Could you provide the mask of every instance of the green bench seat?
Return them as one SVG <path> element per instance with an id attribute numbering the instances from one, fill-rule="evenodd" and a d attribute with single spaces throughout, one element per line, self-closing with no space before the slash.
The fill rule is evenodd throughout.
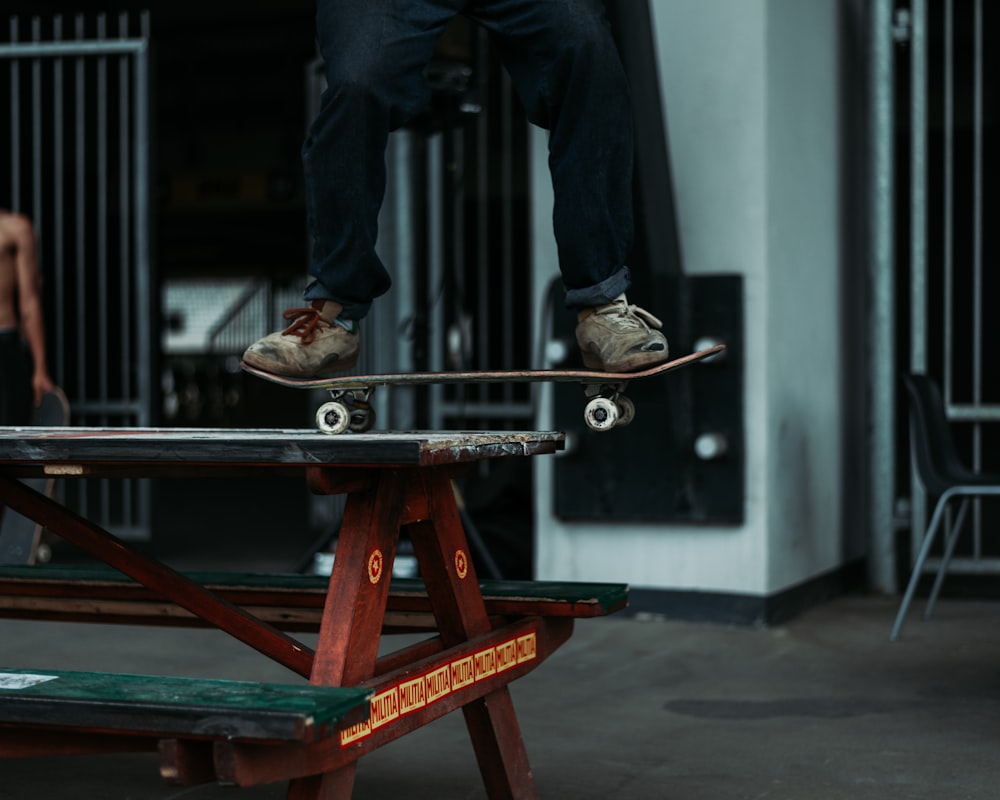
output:
<path id="1" fill-rule="evenodd" d="M 140 624 L 198 625 L 199 620 L 113 569 L 54 566 L 10 566 L 0 566 L 0 618 L 17 618 L 122 622 Z M 214 572 L 188 572 L 188 576 L 230 602 L 242 606 L 270 624 L 291 631 L 318 631 L 329 580 L 326 576 L 291 574 L 253 574 Z M 608 615 L 628 606 L 628 588 L 626 584 L 534 581 L 484 581 L 480 583 L 488 614 L 500 617 L 533 616 L 587 618 Z M 386 629 L 433 628 L 430 602 L 420 579 L 393 579 L 387 603 Z"/>
<path id="2" fill-rule="evenodd" d="M 342 725 L 363 722 L 368 716 L 371 691 L 363 689 L 124 674 L 0 668 L 0 724 L 82 731 L 127 733 L 162 738 L 311 743 L 328 737 Z"/>

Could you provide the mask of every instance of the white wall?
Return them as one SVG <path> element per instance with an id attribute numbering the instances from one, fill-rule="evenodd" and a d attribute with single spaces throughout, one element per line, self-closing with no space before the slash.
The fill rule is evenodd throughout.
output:
<path id="1" fill-rule="evenodd" d="M 838 39 L 837 0 L 651 0 L 684 266 L 689 274 L 742 273 L 745 287 L 745 354 L 746 506 L 743 526 L 632 525 L 566 524 L 552 515 L 552 460 L 538 459 L 536 527 L 538 576 L 547 579 L 628 581 L 633 586 L 767 595 L 838 567 L 841 549 L 841 449 L 839 287 Z M 539 131 L 534 139 L 536 304 L 544 303 L 542 289 L 556 272 L 545 135 Z"/>

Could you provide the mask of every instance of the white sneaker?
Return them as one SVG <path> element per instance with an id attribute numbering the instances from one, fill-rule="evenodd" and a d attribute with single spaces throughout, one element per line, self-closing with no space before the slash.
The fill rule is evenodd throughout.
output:
<path id="1" fill-rule="evenodd" d="M 287 377 L 304 379 L 327 376 L 350 369 L 356 364 L 359 352 L 360 335 L 357 323 L 326 319 L 321 312 L 325 301 L 313 301 L 312 306 L 285 311 L 282 316 L 291 323 L 282 331 L 267 335 L 250 346 L 243 355 L 243 360 L 248 364 L 264 371 Z"/>
<path id="2" fill-rule="evenodd" d="M 611 303 L 586 310 L 580 313 L 576 333 L 576 338 L 586 367 L 609 372 L 628 372 L 644 369 L 667 360 L 669 356 L 669 347 L 666 339 L 660 331 L 662 324 L 654 315 L 634 305 L 630 305 L 622 295 Z"/>

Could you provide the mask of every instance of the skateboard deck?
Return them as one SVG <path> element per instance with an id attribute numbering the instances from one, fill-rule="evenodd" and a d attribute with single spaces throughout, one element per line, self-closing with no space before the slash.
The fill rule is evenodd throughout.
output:
<path id="1" fill-rule="evenodd" d="M 284 386 L 300 389 L 317 389 L 330 391 L 332 400 L 319 408 L 316 415 L 317 425 L 322 432 L 337 434 L 349 430 L 360 432 L 370 429 L 374 422 L 374 414 L 369 403 L 371 392 L 378 386 L 395 386 L 441 384 L 565 382 L 582 384 L 588 399 L 584 418 L 591 430 L 602 431 L 627 424 L 634 418 L 634 406 L 624 393 L 629 382 L 668 373 L 721 354 L 726 346 L 719 344 L 657 365 L 641 371 L 616 373 L 585 369 L 557 369 L 502 371 L 464 371 L 346 375 L 308 379 L 290 378 L 263 371 L 241 361 L 241 368 L 250 374 Z"/>
<path id="2" fill-rule="evenodd" d="M 34 564 L 37 558 L 42 532 L 41 525 L 8 508 L 0 514 L 0 564 Z M 69 405 L 65 393 L 57 386 L 53 391 L 47 392 L 43 397 L 40 405 L 33 409 L 31 426 L 58 427 L 67 425 L 69 421 Z M 24 484 L 51 498 L 54 486 L 54 479 L 42 477 L 21 480 Z"/>

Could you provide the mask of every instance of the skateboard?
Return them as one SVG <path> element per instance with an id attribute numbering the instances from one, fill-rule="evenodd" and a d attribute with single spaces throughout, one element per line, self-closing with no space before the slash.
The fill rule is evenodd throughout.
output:
<path id="1" fill-rule="evenodd" d="M 33 564 L 37 560 L 45 561 L 47 546 L 41 546 L 42 526 L 7 507 L 0 516 L 0 563 L 15 564 Z M 69 423 L 69 404 L 65 394 L 59 387 L 44 394 L 40 405 L 32 410 L 31 426 L 60 427 Z M 54 478 L 23 478 L 22 483 L 51 498 L 54 486 Z"/>
<path id="2" fill-rule="evenodd" d="M 376 418 L 370 402 L 375 386 L 385 386 L 443 384 L 560 382 L 579 383 L 584 387 L 586 401 L 584 416 L 587 426 L 593 431 L 607 431 L 615 427 L 629 424 L 635 417 L 635 405 L 625 394 L 629 382 L 671 372 L 722 353 L 726 346 L 720 344 L 636 372 L 614 373 L 583 369 L 558 369 L 507 371 L 465 371 L 353 375 L 308 379 L 294 379 L 273 374 L 241 362 L 241 368 L 250 374 L 281 385 L 301 389 L 319 389 L 329 391 L 332 400 L 320 406 L 316 413 L 316 424 L 320 431 L 330 434 L 340 434 L 346 431 L 365 432 L 373 427 Z"/>

